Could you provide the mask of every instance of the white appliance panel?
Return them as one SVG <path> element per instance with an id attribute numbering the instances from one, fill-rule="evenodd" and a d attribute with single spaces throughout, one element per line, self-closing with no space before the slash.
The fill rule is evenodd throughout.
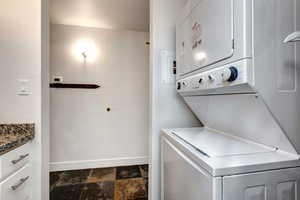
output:
<path id="1" fill-rule="evenodd" d="M 206 171 L 197 164 L 190 158 L 178 149 L 172 144 L 164 138 L 162 141 L 162 188 L 162 200 L 191 200 L 200 199 L 211 200 L 221 200 L 221 178 L 214 178 Z"/>
<path id="2" fill-rule="evenodd" d="M 177 81 L 177 91 L 181 93 L 182 96 L 197 95 L 220 94 L 246 93 L 257 93 L 253 88 L 254 84 L 253 79 L 253 68 L 251 59 L 245 59 L 240 61 L 223 66 L 219 67 L 199 73 Z M 235 68 L 237 73 L 235 80 L 231 81 L 232 82 L 227 81 L 230 77 L 231 73 L 230 68 Z"/>
<path id="3" fill-rule="evenodd" d="M 230 57 L 233 55 L 233 0 L 204 0 L 198 1 L 198 5 L 192 9 L 190 14 L 177 26 L 177 45 L 178 51 L 177 56 L 180 67 L 178 73 L 182 75 Z"/>
<path id="4" fill-rule="evenodd" d="M 223 180 L 223 200 L 231 200 L 235 199 L 244 200 L 299 200 L 300 182 L 300 168 L 292 168 L 290 169 L 285 169 L 251 174 L 232 176 L 225 176 Z"/>
<path id="5" fill-rule="evenodd" d="M 188 96 L 184 98 L 187 103 L 193 111 L 206 127 L 217 130 L 243 138 L 272 147 L 294 154 L 297 154 L 297 152 L 273 117 L 260 96 L 256 95 L 214 95 L 212 96 Z"/>

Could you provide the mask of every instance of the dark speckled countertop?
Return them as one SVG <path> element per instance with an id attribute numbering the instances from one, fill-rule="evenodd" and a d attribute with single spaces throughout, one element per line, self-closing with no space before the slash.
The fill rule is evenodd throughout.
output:
<path id="1" fill-rule="evenodd" d="M 25 144 L 34 139 L 35 133 L 35 128 L 34 124 L 0 124 L 0 155 L 2 155 L 12 150 Z"/>

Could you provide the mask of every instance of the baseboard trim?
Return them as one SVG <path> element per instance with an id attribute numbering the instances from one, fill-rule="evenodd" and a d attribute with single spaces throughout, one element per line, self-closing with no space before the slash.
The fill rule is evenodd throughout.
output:
<path id="1" fill-rule="evenodd" d="M 54 162 L 50 163 L 50 172 L 59 171 L 75 170 L 84 169 L 102 168 L 115 167 L 124 166 L 137 165 L 148 164 L 149 162 L 149 158 L 145 156 L 146 157 L 138 157 L 118 158 L 109 159 L 89 160 L 72 161 L 62 162 Z"/>

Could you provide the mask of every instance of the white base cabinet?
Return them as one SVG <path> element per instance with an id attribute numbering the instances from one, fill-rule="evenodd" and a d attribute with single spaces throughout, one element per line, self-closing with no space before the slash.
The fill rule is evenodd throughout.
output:
<path id="1" fill-rule="evenodd" d="M 31 189 L 32 187 L 30 183 L 31 181 L 31 177 L 30 156 L 31 156 L 30 149 L 30 144 L 26 144 L 22 146 L 1 156 L 0 157 L 0 200 L 29 200 L 31 195 Z"/>

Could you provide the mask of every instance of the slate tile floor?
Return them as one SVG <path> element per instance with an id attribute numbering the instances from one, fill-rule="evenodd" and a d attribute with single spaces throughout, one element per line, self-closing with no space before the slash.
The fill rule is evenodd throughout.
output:
<path id="1" fill-rule="evenodd" d="M 50 200 L 148 200 L 148 165 L 142 165 L 140 166 L 131 166 L 111 168 L 81 170 L 57 172 L 50 172 Z"/>

